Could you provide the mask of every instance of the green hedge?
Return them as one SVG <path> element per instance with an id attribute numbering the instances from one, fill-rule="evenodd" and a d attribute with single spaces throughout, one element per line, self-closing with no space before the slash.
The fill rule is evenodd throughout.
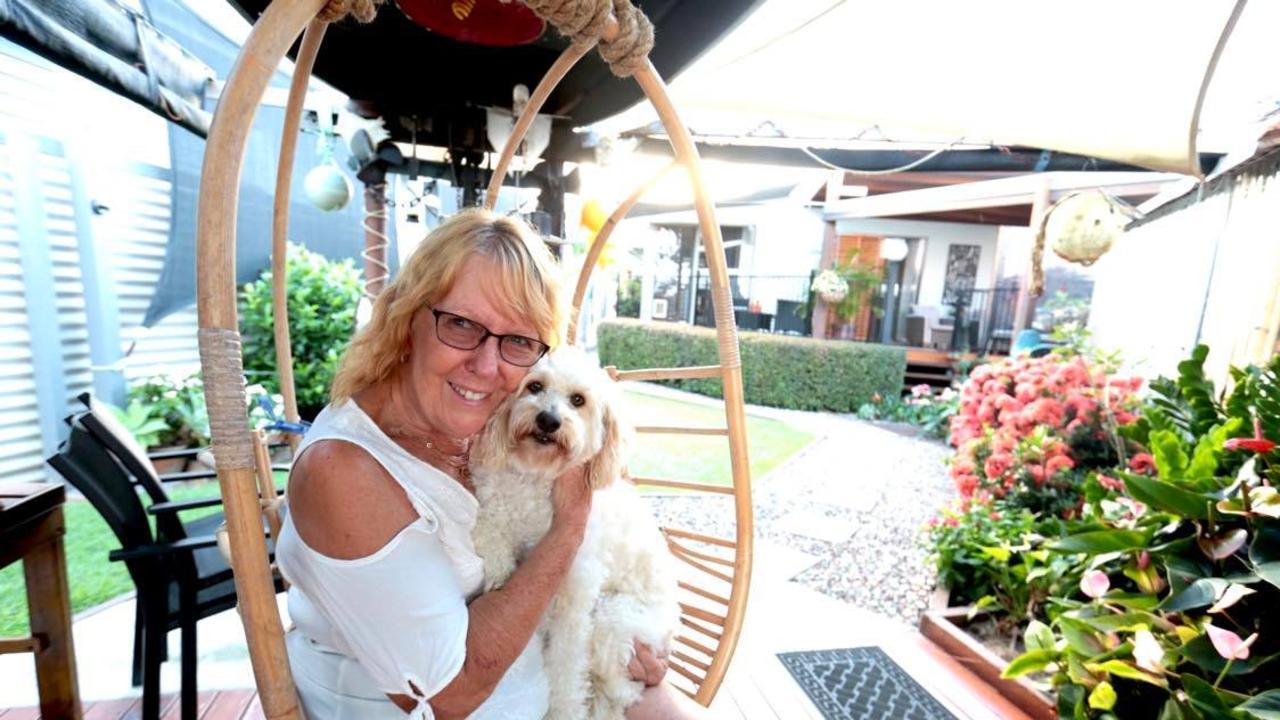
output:
<path id="1" fill-rule="evenodd" d="M 745 399 L 748 403 L 793 409 L 853 412 L 878 393 L 883 397 L 897 397 L 903 386 L 907 358 L 903 347 L 744 332 L 739 336 L 742 358 Z M 675 367 L 717 364 L 716 337 L 713 329 L 671 323 L 613 319 L 599 325 L 598 350 L 601 365 L 613 365 L 623 370 L 656 367 Z M 721 382 L 716 379 L 671 380 L 670 385 L 713 397 L 722 396 Z"/>

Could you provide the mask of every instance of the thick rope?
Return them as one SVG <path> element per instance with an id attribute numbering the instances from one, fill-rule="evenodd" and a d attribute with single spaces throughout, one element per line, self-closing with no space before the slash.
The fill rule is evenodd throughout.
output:
<path id="1" fill-rule="evenodd" d="M 377 8 L 384 0 L 330 0 L 317 15 L 318 20 L 328 23 L 334 23 L 343 20 L 349 15 L 353 17 L 360 23 L 371 23 L 376 16 Z"/>
<path id="2" fill-rule="evenodd" d="M 645 65 L 654 41 L 653 25 L 645 15 L 634 7 L 629 0 L 524 0 L 525 4 L 537 15 L 554 26 L 574 44 L 587 45 L 598 43 L 600 52 L 614 74 L 620 77 L 631 76 Z M 611 12 L 618 24 L 618 34 L 613 40 L 607 41 L 601 38 Z"/>
<path id="3" fill-rule="evenodd" d="M 601 56 L 609 65 L 613 73 L 619 77 L 628 77 L 634 74 L 647 64 L 649 53 L 654 43 L 654 29 L 651 21 L 628 0 L 613 0 L 613 11 L 619 26 L 619 32 L 612 41 L 600 40 L 599 49 Z"/>
<path id="4" fill-rule="evenodd" d="M 238 330 L 219 328 L 199 328 L 198 334 L 203 380 L 215 459 L 219 468 L 242 469 L 254 467 L 253 445 L 245 412 L 246 399 L 240 336 Z"/>

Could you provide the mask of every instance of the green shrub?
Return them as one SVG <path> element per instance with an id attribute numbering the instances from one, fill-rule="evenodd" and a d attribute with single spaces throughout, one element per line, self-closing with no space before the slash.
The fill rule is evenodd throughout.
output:
<path id="1" fill-rule="evenodd" d="M 895 396 L 901 391 L 906 365 L 905 349 L 899 347 L 752 333 L 739 335 L 745 399 L 748 403 L 793 409 L 853 412 L 876 396 Z M 599 325 L 598 350 L 601 363 L 625 369 L 711 365 L 719 363 L 715 330 L 676 324 L 614 319 Z M 723 396 L 719 379 L 671 380 L 674 387 L 714 397 Z"/>
<path id="2" fill-rule="evenodd" d="M 313 416 L 327 401 L 338 361 L 354 331 L 357 304 L 361 295 L 361 276 L 350 259 L 334 262 L 291 243 L 287 261 L 287 303 L 293 359 L 294 383 L 301 414 L 305 417 Z M 276 366 L 272 300 L 272 274 L 266 269 L 258 280 L 245 285 L 240 294 L 241 327 L 245 370 L 250 382 L 260 382 L 272 392 L 280 392 Z"/>

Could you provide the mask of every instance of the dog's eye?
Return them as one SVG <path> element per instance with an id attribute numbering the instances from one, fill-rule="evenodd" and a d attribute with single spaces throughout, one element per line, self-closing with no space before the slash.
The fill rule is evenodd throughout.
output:
<path id="1" fill-rule="evenodd" d="M 585 397 L 581 394 L 575 393 L 570 396 L 570 400 L 571 404 L 575 407 L 580 407 L 584 405 L 586 401 Z"/>
<path id="2" fill-rule="evenodd" d="M 543 391 L 544 387 L 543 383 L 536 381 L 534 381 L 529 383 L 526 387 L 527 392 L 530 394 L 537 394 Z"/>

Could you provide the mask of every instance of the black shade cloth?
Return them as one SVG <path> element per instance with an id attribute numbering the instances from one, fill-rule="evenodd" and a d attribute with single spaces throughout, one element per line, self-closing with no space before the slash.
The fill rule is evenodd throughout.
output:
<path id="1" fill-rule="evenodd" d="M 195 300 L 196 261 L 195 222 L 205 141 L 187 130 L 170 123 L 169 134 L 173 177 L 170 238 L 163 270 L 143 323 L 151 327 L 169 314 L 190 306 Z M 285 109 L 263 105 L 258 111 L 247 145 L 241 181 L 237 221 L 236 277 L 238 286 L 255 279 L 271 262 L 271 218 L 274 199 L 275 176 Z M 364 232 L 362 228 L 363 186 L 352 178 L 354 190 L 352 199 L 344 209 L 327 213 L 309 204 L 302 191 L 303 177 L 320 162 L 315 134 L 303 134 L 297 144 L 290 212 L 289 240 L 331 259 L 354 258 L 359 269 L 363 269 Z M 145 0 L 146 11 L 155 27 L 213 68 L 221 79 L 226 79 L 240 48 L 211 27 L 178 0 Z M 386 232 L 392 239 L 386 255 L 394 273 L 398 265 L 394 241 L 394 222 L 388 222 Z M 345 169 L 348 152 L 341 140 L 335 146 L 335 159 Z M 270 86 L 288 88 L 289 77 L 277 72 Z"/>
<path id="2" fill-rule="evenodd" d="M 877 646 L 843 649 L 779 653 L 779 659 L 827 720 L 956 720 L 955 716 L 948 711 Z"/>

